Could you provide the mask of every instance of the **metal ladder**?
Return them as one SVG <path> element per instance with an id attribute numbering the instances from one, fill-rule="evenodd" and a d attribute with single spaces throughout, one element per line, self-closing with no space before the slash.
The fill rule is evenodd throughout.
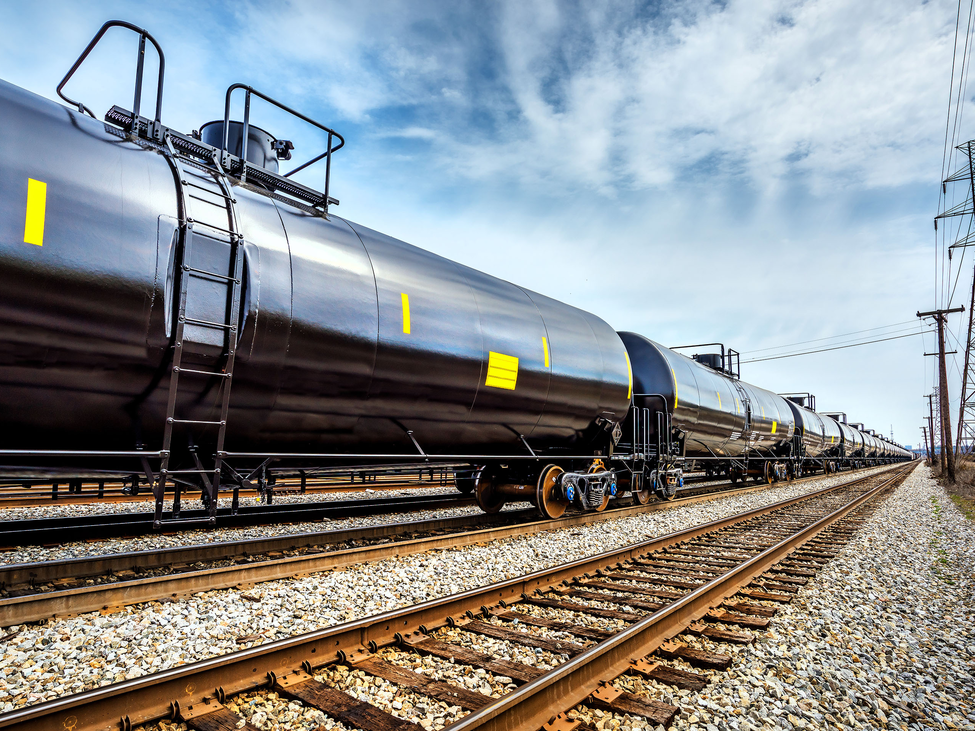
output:
<path id="1" fill-rule="evenodd" d="M 739 396 L 744 412 L 744 423 L 741 434 L 741 438 L 747 443 L 748 439 L 747 435 L 751 430 L 751 420 L 752 412 L 750 399 L 745 391 L 740 384 L 737 379 L 730 379 Z"/>
<path id="2" fill-rule="evenodd" d="M 231 390 L 235 360 L 242 291 L 243 239 L 240 235 L 231 183 L 214 154 L 212 170 L 178 153 L 167 135 L 168 158 L 176 173 L 182 246 L 177 255 L 179 298 L 173 345 L 173 354 L 160 470 L 153 488 L 155 500 L 154 529 L 192 523 L 215 524 Z M 180 386 L 183 378 L 216 379 L 220 406 L 219 418 L 195 419 L 182 416 L 193 405 L 181 403 Z M 180 519 L 181 475 L 199 475 L 209 500 L 207 518 Z M 217 426 L 216 453 L 212 468 L 205 468 L 192 442 L 192 429 Z M 195 468 L 170 470 L 175 433 L 185 431 Z M 163 508 L 167 482 L 173 479 L 174 498 L 172 518 L 163 520 Z M 182 366 L 186 354 L 201 356 L 213 362 L 212 368 Z"/>

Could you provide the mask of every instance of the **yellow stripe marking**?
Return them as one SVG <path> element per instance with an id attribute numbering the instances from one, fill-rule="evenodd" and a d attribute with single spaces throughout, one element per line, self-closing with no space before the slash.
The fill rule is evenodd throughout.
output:
<path id="1" fill-rule="evenodd" d="M 628 372 L 628 394 L 627 398 L 631 400 L 633 393 L 633 379 L 631 363 L 628 354 L 628 352 L 624 351 L 624 355 L 626 359 L 626 363 Z"/>
<path id="2" fill-rule="evenodd" d="M 721 400 L 720 392 L 716 391 L 717 396 L 718 400 L 719 409 L 722 407 Z"/>
<path id="3" fill-rule="evenodd" d="M 675 405 L 674 407 L 676 411 L 679 396 L 678 392 L 678 388 L 677 384 L 676 375 L 673 367 L 671 366 L 672 375 L 674 379 L 675 401 Z"/>
<path id="4" fill-rule="evenodd" d="M 411 328 L 410 307 L 408 294 L 404 293 L 401 293 L 402 309 L 403 333 L 410 334 Z"/>
<path id="5" fill-rule="evenodd" d="M 26 243 L 43 246 L 46 205 L 46 183 L 32 179 L 28 179 L 28 187 L 24 241 Z"/>
<path id="6" fill-rule="evenodd" d="M 519 358 L 490 351 L 488 367 L 485 383 L 486 386 L 510 390 L 515 390 L 518 373 Z"/>
<path id="7" fill-rule="evenodd" d="M 546 368 L 550 368 L 550 358 L 548 344 L 547 339 L 544 335 L 542 338 L 542 342 L 544 354 L 544 363 Z"/>
<path id="8" fill-rule="evenodd" d="M 772 425 L 771 434 L 775 434 L 777 430 L 777 422 L 773 420 Z"/>

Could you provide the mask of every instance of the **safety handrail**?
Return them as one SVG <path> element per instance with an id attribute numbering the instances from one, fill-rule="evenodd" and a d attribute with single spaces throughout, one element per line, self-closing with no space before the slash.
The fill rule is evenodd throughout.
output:
<path id="1" fill-rule="evenodd" d="M 139 34 L 140 38 L 137 62 L 136 79 L 133 107 L 133 120 L 137 120 L 140 114 L 144 69 L 145 50 L 146 40 L 152 43 L 157 52 L 159 59 L 158 81 L 156 96 L 155 122 L 160 123 L 161 118 L 165 65 L 164 53 L 156 40 L 146 30 L 125 21 L 117 20 L 111 20 L 104 24 L 85 49 L 59 84 L 57 90 L 59 97 L 76 108 L 82 113 L 86 113 L 93 118 L 96 118 L 93 112 L 82 103 L 71 99 L 63 93 L 63 88 L 75 73 L 108 30 L 113 27 L 119 27 L 127 29 Z"/>
<path id="2" fill-rule="evenodd" d="M 327 148 L 325 152 L 298 166 L 282 177 L 288 177 L 325 158 L 326 166 L 323 204 L 327 212 L 329 193 L 331 155 L 343 147 L 345 143 L 344 137 L 333 129 L 327 127 L 247 85 L 235 82 L 226 91 L 223 136 L 221 152 L 224 159 L 228 153 L 231 97 L 235 90 L 242 89 L 245 93 L 241 156 L 241 180 L 246 182 L 247 154 L 250 120 L 250 103 L 252 95 L 327 133 L 328 137 Z M 333 137 L 339 139 L 339 144 L 333 147 Z"/>

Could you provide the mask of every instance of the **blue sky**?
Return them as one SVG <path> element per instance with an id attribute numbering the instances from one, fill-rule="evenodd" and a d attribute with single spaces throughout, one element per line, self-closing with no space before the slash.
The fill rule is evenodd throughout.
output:
<path id="1" fill-rule="evenodd" d="M 120 17 L 145 27 L 161 42 L 168 60 L 163 122 L 186 132 L 222 114 L 223 93 L 231 82 L 247 82 L 341 131 L 348 143 L 335 159 L 332 193 L 341 200 L 338 214 L 596 313 L 618 328 L 638 331 L 667 345 L 721 340 L 743 353 L 906 321 L 935 304 L 933 217 L 937 210 L 956 7 L 947 1 L 851 0 L 688 2 L 446 2 L 17 3 L 0 0 L 6 33 L 0 52 L 0 78 L 52 98 L 58 81 L 104 20 Z M 920 336 L 863 347 L 744 365 L 743 378 L 774 391 L 814 391 L 821 410 L 841 410 L 904 443 L 916 443 L 934 373 Z M 134 44 L 124 38 L 106 47 L 68 90 L 101 114 L 115 103 L 129 107 Z M 255 109 L 255 122 L 297 143 L 296 159 L 313 153 L 322 140 L 270 113 Z"/>

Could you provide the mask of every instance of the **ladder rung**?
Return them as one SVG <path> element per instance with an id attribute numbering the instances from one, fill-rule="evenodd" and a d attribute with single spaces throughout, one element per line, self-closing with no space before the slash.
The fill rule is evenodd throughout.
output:
<path id="1" fill-rule="evenodd" d="M 192 420 L 171 418 L 166 419 L 169 423 L 211 425 L 225 425 L 225 421 Z"/>
<path id="2" fill-rule="evenodd" d="M 210 189 L 204 186 L 186 180 L 181 181 L 184 185 L 188 185 L 199 189 L 216 196 L 222 197 L 222 198 L 236 202 L 232 197 L 216 191 Z"/>
<path id="3" fill-rule="evenodd" d="M 215 377 L 230 378 L 232 374 L 223 372 L 206 371 L 195 369 L 184 368 L 177 366 L 172 369 L 175 373 L 201 375 L 211 377 Z"/>
<path id="4" fill-rule="evenodd" d="M 188 266 L 189 265 L 184 265 L 183 269 L 186 271 L 226 281 L 236 283 L 240 281 L 236 278 L 232 277 Z"/>
<path id="5" fill-rule="evenodd" d="M 194 194 L 190 193 L 188 197 L 213 206 L 221 210 L 226 210 L 226 204 L 222 204 Z"/>
<path id="6" fill-rule="evenodd" d="M 232 240 L 236 242 L 238 238 L 242 238 L 240 234 L 205 222 L 190 218 L 186 218 L 186 222 L 189 224 L 198 224 L 220 232 L 232 237 Z"/>
<path id="7" fill-rule="evenodd" d="M 211 327 L 221 329 L 225 329 L 236 330 L 236 326 L 231 324 L 219 323 L 186 317 L 184 319 L 184 323 Z"/>
<path id="8" fill-rule="evenodd" d="M 217 472 L 215 469 L 206 470 L 192 469 L 182 469 L 180 470 L 168 470 L 165 472 L 167 475 L 184 474 L 209 474 Z"/>

